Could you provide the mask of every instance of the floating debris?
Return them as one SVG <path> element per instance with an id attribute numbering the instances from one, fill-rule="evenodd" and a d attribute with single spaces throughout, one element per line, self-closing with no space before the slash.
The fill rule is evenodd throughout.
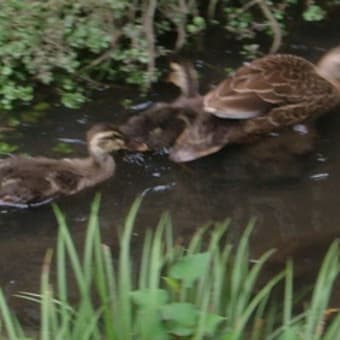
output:
<path id="1" fill-rule="evenodd" d="M 329 174 L 327 173 L 317 173 L 319 174 L 314 174 L 309 176 L 310 179 L 317 181 L 319 181 L 327 179 L 329 176 Z"/>
<path id="2" fill-rule="evenodd" d="M 323 163 L 327 161 L 327 159 L 323 154 L 319 153 L 317 153 L 316 156 L 316 160 L 321 163 Z"/>
<path id="3" fill-rule="evenodd" d="M 138 104 L 132 105 L 130 107 L 131 110 L 136 111 L 141 111 L 146 109 L 150 107 L 153 103 L 152 101 L 146 101 Z"/>
<path id="4" fill-rule="evenodd" d="M 167 191 L 172 189 L 176 184 L 175 182 L 171 182 L 171 183 L 163 185 L 157 185 L 153 187 L 145 189 L 142 193 L 141 195 L 144 196 L 149 193 L 152 192 L 162 192 Z"/>

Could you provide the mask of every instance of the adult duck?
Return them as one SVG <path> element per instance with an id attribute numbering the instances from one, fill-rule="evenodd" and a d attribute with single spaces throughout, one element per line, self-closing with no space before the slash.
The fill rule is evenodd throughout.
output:
<path id="1" fill-rule="evenodd" d="M 201 112 L 197 117 L 194 123 L 188 124 L 176 141 L 170 152 L 170 158 L 177 162 L 187 162 L 214 153 L 230 143 L 246 143 L 253 140 L 256 136 L 266 134 L 288 126 L 292 126 L 303 122 L 307 124 L 340 104 L 340 47 L 331 50 L 315 65 L 303 58 L 293 55 L 283 54 L 269 55 L 244 65 L 233 74 L 204 96 L 197 96 L 197 100 L 201 106 Z"/>
<path id="2" fill-rule="evenodd" d="M 59 196 L 72 195 L 86 188 L 91 187 L 109 178 L 113 175 L 115 168 L 115 163 L 113 158 L 110 154 L 112 151 L 121 149 L 124 144 L 121 134 L 114 129 L 112 125 L 104 123 L 100 123 L 93 126 L 87 133 L 86 137 L 89 155 L 85 158 L 76 158 L 54 159 L 43 157 L 33 157 L 31 158 L 20 156 L 0 160 L 0 206 L 27 207 L 40 205 L 49 202 Z"/>
<path id="3" fill-rule="evenodd" d="M 158 138 L 166 136 L 171 132 L 171 137 L 164 143 L 169 147 L 170 159 L 177 162 L 191 161 L 218 151 L 227 144 L 234 143 L 247 143 L 254 140 L 258 136 L 289 126 L 314 120 L 324 113 L 331 110 L 340 104 L 340 47 L 331 50 L 315 65 L 305 59 L 298 56 L 286 54 L 274 54 L 246 63 L 235 72 L 206 94 L 202 96 L 198 94 L 197 75 L 193 67 L 189 64 L 173 63 L 169 80 L 181 89 L 182 95 L 171 103 L 159 103 L 139 116 L 133 117 L 124 124 L 123 130 L 142 146 L 141 150 L 155 149 L 155 145 L 160 145 Z M 171 127 L 168 122 L 176 123 L 176 130 Z M 146 121 L 152 124 L 140 124 Z M 150 135 L 154 137 L 150 144 Z"/>

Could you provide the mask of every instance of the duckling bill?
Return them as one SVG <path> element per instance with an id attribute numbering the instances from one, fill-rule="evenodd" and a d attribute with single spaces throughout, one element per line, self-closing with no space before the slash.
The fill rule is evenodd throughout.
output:
<path id="1" fill-rule="evenodd" d="M 76 158 L 54 159 L 43 157 L 36 157 L 28 158 L 20 156 L 0 160 L 0 206 L 9 206 L 23 208 L 45 204 L 60 196 L 67 196 L 75 194 L 89 187 L 91 187 L 113 176 L 115 169 L 115 162 L 110 152 L 124 148 L 125 142 L 122 136 L 111 124 L 101 123 L 95 125 L 88 131 L 86 136 L 88 151 L 88 157 L 84 158 Z"/>

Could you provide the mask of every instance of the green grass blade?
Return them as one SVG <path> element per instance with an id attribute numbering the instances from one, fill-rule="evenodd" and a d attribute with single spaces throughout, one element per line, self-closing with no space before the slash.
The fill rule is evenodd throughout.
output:
<path id="1" fill-rule="evenodd" d="M 16 340 L 22 338 L 24 338 L 24 333 L 21 327 L 17 322 L 11 312 L 7 304 L 2 290 L 0 290 L 0 309 L 1 317 L 0 321 L 4 328 L 6 332 L 8 339 L 9 340 Z"/>
<path id="2" fill-rule="evenodd" d="M 49 340 L 53 333 L 53 329 L 51 323 L 52 320 L 51 315 L 51 309 L 53 309 L 53 305 L 51 295 L 52 293 L 50 288 L 49 279 L 50 266 L 52 258 L 52 250 L 48 250 L 43 263 L 43 267 L 41 277 L 41 290 L 42 294 L 41 295 L 41 325 L 40 340 Z"/>
<path id="3" fill-rule="evenodd" d="M 96 240 L 97 235 L 99 227 L 98 217 L 100 205 L 101 198 L 100 194 L 96 194 L 93 202 L 91 206 L 91 210 L 87 230 L 85 241 L 84 253 L 83 260 L 84 278 L 89 285 L 93 275 L 93 269 L 92 271 L 94 257 L 93 253 L 97 246 L 97 249 L 100 248 L 100 241 Z M 99 241 L 99 245 L 98 242 Z"/>
<path id="4" fill-rule="evenodd" d="M 245 309 L 242 316 L 240 318 L 238 323 L 236 324 L 234 329 L 235 333 L 231 339 L 235 340 L 241 338 L 242 333 L 244 330 L 248 321 L 258 305 L 269 295 L 273 288 L 275 286 L 284 278 L 285 272 L 284 272 L 277 275 L 268 282 L 255 296 L 250 302 Z"/>
<path id="5" fill-rule="evenodd" d="M 322 264 L 313 293 L 311 304 L 307 315 L 305 337 L 311 340 L 318 339 L 320 338 L 319 328 L 323 321 L 334 281 L 339 273 L 339 241 L 335 241 L 331 246 L 328 251 Z"/>
<path id="6" fill-rule="evenodd" d="M 323 340 L 332 340 L 337 339 L 338 336 L 339 338 L 340 330 L 340 313 L 338 309 L 337 314 L 339 314 L 335 317 L 333 319 L 328 326 L 327 331 L 326 329 L 325 333 L 323 337 Z"/>
<path id="7" fill-rule="evenodd" d="M 77 251 L 71 236 L 68 230 L 66 222 L 65 217 L 58 207 L 55 205 L 53 205 L 53 209 L 58 222 L 60 233 L 60 237 L 62 241 L 69 257 L 71 264 L 73 274 L 75 275 L 76 281 L 82 295 L 82 296 L 87 297 L 87 284 L 79 258 Z"/>
<path id="8" fill-rule="evenodd" d="M 61 227 L 59 230 L 57 242 L 56 260 L 57 272 L 57 279 L 58 297 L 60 301 L 61 305 L 60 314 L 60 318 L 59 335 L 61 339 L 70 337 L 69 330 L 71 323 L 71 316 L 72 308 L 70 311 L 70 307 L 68 303 L 68 279 L 66 271 L 67 265 L 66 256 L 65 243 L 61 235 Z"/>
<path id="9" fill-rule="evenodd" d="M 140 269 L 138 288 L 141 289 L 146 289 L 149 285 L 150 262 L 151 251 L 152 245 L 152 235 L 151 230 L 147 230 L 145 234 L 141 260 Z"/>
<path id="10" fill-rule="evenodd" d="M 248 273 L 249 260 L 248 247 L 250 234 L 253 228 L 253 223 L 249 223 L 244 232 L 238 245 L 233 263 L 230 282 L 230 301 L 227 305 L 227 313 L 226 315 L 232 324 L 236 325 L 241 317 L 236 311 L 240 312 L 240 308 L 238 307 L 238 303 L 243 285 L 244 279 Z"/>
<path id="11" fill-rule="evenodd" d="M 244 315 L 244 311 L 248 305 L 255 286 L 256 281 L 261 271 L 264 264 L 269 258 L 273 254 L 274 250 L 269 250 L 260 257 L 252 267 L 246 277 L 244 277 L 244 284 L 239 288 L 242 288 L 242 292 L 240 292 L 239 298 L 235 307 L 235 313 L 238 320 L 241 315 Z"/>
<path id="12" fill-rule="evenodd" d="M 285 285 L 284 300 L 283 321 L 283 325 L 288 329 L 291 323 L 293 307 L 293 264 L 291 260 L 287 261 L 286 270 Z"/>
<path id="13" fill-rule="evenodd" d="M 135 200 L 132 206 L 125 221 L 123 235 L 122 234 L 118 273 L 118 300 L 120 311 L 119 319 L 121 330 L 119 336 L 120 339 L 129 339 L 131 335 L 132 325 L 132 308 L 130 298 L 130 292 L 132 291 L 131 272 L 132 266 L 130 256 L 130 251 L 131 237 L 137 214 L 142 201 L 141 196 Z"/>

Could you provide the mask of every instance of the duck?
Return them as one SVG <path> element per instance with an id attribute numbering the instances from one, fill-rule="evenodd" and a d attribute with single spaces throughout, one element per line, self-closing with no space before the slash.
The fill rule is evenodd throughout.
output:
<path id="1" fill-rule="evenodd" d="M 116 167 L 114 159 L 110 153 L 116 150 L 121 150 L 125 142 L 120 132 L 112 125 L 108 123 L 98 123 L 89 129 L 86 135 L 86 139 L 88 151 L 88 156 L 83 158 L 71 158 L 55 159 L 44 157 L 33 157 L 15 156 L 0 160 L 0 206 L 6 206 L 20 208 L 25 208 L 38 206 L 48 203 L 61 196 L 66 196 L 73 195 L 87 188 L 92 187 L 99 183 L 108 179 L 113 175 Z"/>
<path id="2" fill-rule="evenodd" d="M 271 54 L 246 63 L 204 95 L 199 94 L 197 83 L 197 74 L 192 64 L 171 63 L 172 72 L 169 77 L 171 82 L 181 89 L 181 95 L 172 102 L 166 104 L 162 103 L 149 111 L 154 116 L 161 110 L 176 112 L 175 119 L 183 121 L 169 145 L 169 158 L 175 162 L 186 162 L 207 156 L 220 150 L 228 144 L 243 144 L 254 143 L 260 137 L 297 124 L 313 122 L 319 117 L 340 105 L 340 47 L 336 47 L 325 54 L 316 65 L 302 57 L 290 54 Z M 150 148 L 144 146 L 145 151 Z M 163 135 L 166 129 L 162 128 Z"/>
<path id="3" fill-rule="evenodd" d="M 336 108 L 340 103 L 340 47 L 336 47 L 325 54 L 316 65 L 299 56 L 287 54 L 275 54 L 266 56 L 245 64 L 229 77 L 203 96 L 198 95 L 197 100 L 201 106 L 201 111 L 193 124 L 187 125 L 170 150 L 170 159 L 176 162 L 188 162 L 209 155 L 218 151 L 228 144 L 245 144 L 257 142 L 260 137 L 302 123 L 310 126 L 320 116 Z M 182 82 L 179 87 L 186 85 Z"/>

